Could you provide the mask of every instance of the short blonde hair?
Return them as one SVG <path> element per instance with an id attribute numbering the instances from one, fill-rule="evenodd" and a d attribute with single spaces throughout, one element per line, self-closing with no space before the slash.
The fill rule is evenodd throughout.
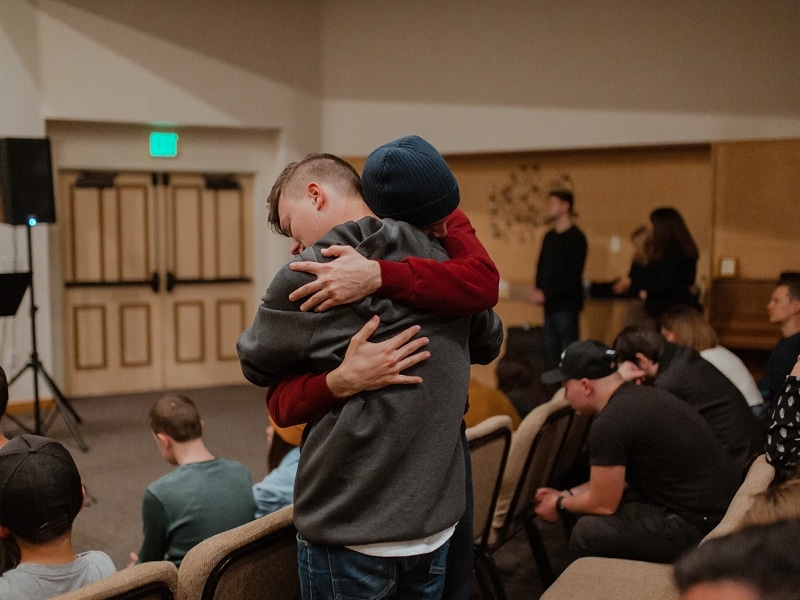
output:
<path id="1" fill-rule="evenodd" d="M 660 327 L 672 333 L 675 337 L 675 343 L 693 348 L 699 352 L 715 347 L 719 345 L 717 334 L 711 325 L 696 308 L 678 305 L 669 309 L 662 314 L 659 319 Z"/>

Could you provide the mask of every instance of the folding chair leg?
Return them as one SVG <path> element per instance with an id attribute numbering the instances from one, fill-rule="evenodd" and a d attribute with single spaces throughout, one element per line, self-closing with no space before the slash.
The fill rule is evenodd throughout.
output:
<path id="1" fill-rule="evenodd" d="M 506 600 L 506 597 L 500 574 L 492 558 L 476 548 L 474 566 L 482 598 L 487 599 Z M 487 582 L 487 572 L 489 577 Z"/>
<path id="2" fill-rule="evenodd" d="M 555 580 L 553 570 L 546 550 L 537 526 L 532 517 L 525 520 L 525 527 L 528 538 L 536 564 L 543 591 L 549 587 Z"/>

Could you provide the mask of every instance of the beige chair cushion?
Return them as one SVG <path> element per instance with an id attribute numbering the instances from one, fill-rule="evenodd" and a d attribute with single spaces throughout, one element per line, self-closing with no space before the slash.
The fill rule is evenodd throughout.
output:
<path id="1" fill-rule="evenodd" d="M 673 581 L 671 565 L 628 560 L 594 557 L 584 557 L 573 562 L 549 588 L 541 596 L 541 600 L 561 600 L 570 599 L 593 600 L 676 600 L 679 596 Z"/>

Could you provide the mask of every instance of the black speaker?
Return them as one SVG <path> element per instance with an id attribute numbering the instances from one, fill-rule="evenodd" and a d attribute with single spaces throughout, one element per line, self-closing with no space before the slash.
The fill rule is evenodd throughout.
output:
<path id="1" fill-rule="evenodd" d="M 52 223 L 56 221 L 52 172 L 50 143 L 48 138 L 0 138 L 0 221 L 14 225 L 28 224 L 30 218 L 34 218 L 37 222 Z"/>

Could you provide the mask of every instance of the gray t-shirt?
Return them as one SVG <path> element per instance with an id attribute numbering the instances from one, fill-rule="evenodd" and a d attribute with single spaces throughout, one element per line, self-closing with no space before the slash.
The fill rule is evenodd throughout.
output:
<path id="1" fill-rule="evenodd" d="M 78 555 L 77 559 L 71 562 L 59 565 L 44 565 L 32 563 L 24 563 L 0 576 L 0 597 L 4 600 L 43 600 L 81 588 L 116 572 L 116 568 L 108 555 L 99 551 L 89 551 Z"/>

